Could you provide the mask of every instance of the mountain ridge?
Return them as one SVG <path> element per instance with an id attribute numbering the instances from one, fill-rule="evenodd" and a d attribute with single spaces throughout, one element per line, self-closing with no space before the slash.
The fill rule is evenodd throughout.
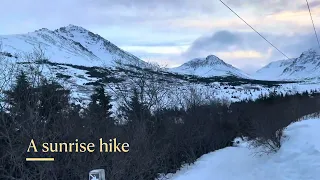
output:
<path id="1" fill-rule="evenodd" d="M 287 60 L 281 60 L 272 62 L 263 67 L 257 71 L 256 72 L 253 76 L 257 79 L 264 79 L 291 80 L 298 80 L 307 79 L 320 78 L 320 56 L 315 49 L 309 49 L 306 51 L 302 52 L 300 56 L 296 58 L 292 58 Z"/>
<path id="2" fill-rule="evenodd" d="M 33 32 L 29 32 L 25 34 L 5 35 L 0 36 L 0 40 L 3 45 L 3 50 L 11 54 L 27 54 L 32 52 L 35 47 L 40 47 L 45 52 L 49 59 L 55 62 L 67 62 L 79 65 L 113 66 L 116 60 L 117 61 L 127 64 L 138 64 L 142 66 L 148 64 L 130 53 L 123 50 L 101 36 L 79 26 L 69 25 L 52 31 L 46 28 L 39 29 Z"/>
<path id="3" fill-rule="evenodd" d="M 3 44 L 3 48 L 4 52 L 2 54 L 6 53 L 16 57 L 20 54 L 27 54 L 32 52 L 35 47 L 41 47 L 50 60 L 54 62 L 88 66 L 100 66 L 113 67 L 120 63 L 133 65 L 144 68 L 151 67 L 151 65 L 128 52 L 123 50 L 106 39 L 80 26 L 69 24 L 69 25 L 53 30 L 42 28 L 35 31 L 24 34 L 6 35 L 1 35 L 0 40 Z M 269 80 L 300 80 L 320 77 L 320 57 L 315 50 L 311 49 L 302 53 L 299 57 L 286 60 L 274 61 L 262 68 L 252 75 L 250 75 L 231 65 L 214 55 L 209 55 L 203 58 L 194 58 L 178 67 L 166 69 L 170 72 L 186 75 L 194 75 L 205 78 L 212 77 L 218 77 L 235 76 L 248 79 Z"/>

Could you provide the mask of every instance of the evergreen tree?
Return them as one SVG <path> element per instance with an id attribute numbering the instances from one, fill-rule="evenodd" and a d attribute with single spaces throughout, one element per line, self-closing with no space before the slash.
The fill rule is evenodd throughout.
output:
<path id="1" fill-rule="evenodd" d="M 111 116 L 111 111 L 112 105 L 110 104 L 111 100 L 111 96 L 107 95 L 103 86 L 96 88 L 94 93 L 91 96 L 91 101 L 85 111 L 84 125 L 83 126 L 88 133 L 92 135 L 94 134 L 99 136 L 106 135 L 106 132 L 111 130 L 110 127 L 113 127 L 114 123 L 113 119 Z"/>
<path id="2" fill-rule="evenodd" d="M 112 105 L 110 104 L 111 98 L 111 96 L 107 95 L 106 96 L 105 90 L 103 86 L 96 88 L 94 93 L 91 96 L 91 102 L 89 103 L 87 115 L 97 120 L 105 120 L 110 119 L 112 113 L 111 112 Z"/>
<path id="3" fill-rule="evenodd" d="M 10 111 L 13 113 L 18 115 L 19 113 L 21 116 L 21 113 L 26 111 L 28 107 L 33 105 L 34 98 L 31 84 L 29 82 L 26 74 L 22 71 L 17 77 L 16 79 L 16 83 L 12 90 L 6 92 L 7 98 L 7 102 L 10 106 Z"/>
<path id="4" fill-rule="evenodd" d="M 5 92 L 6 97 L 5 102 L 9 105 L 7 110 L 10 112 L 10 122 L 11 124 L 10 129 L 20 129 L 26 125 L 31 117 L 35 108 L 36 104 L 34 93 L 34 90 L 31 83 L 28 80 L 28 78 L 26 74 L 22 71 L 16 78 L 16 82 L 14 86 L 9 90 Z M 15 133 L 20 133 L 17 131 L 15 131 Z"/>
<path id="5" fill-rule="evenodd" d="M 36 88 L 36 90 L 39 102 L 39 113 L 40 117 L 49 122 L 55 120 L 57 116 L 58 116 L 65 110 L 69 107 L 69 99 L 70 91 L 65 89 L 65 88 L 58 83 L 54 81 L 52 82 L 46 81 L 48 80 L 43 80 L 40 86 Z"/>
<path id="6" fill-rule="evenodd" d="M 140 95 L 137 89 L 133 89 L 133 92 L 129 102 L 126 104 L 120 107 L 120 109 L 122 112 L 123 116 L 127 119 L 128 123 L 132 125 L 138 123 L 145 122 L 151 118 L 151 113 L 147 107 L 147 106 L 143 104 L 140 99 L 139 100 Z"/>

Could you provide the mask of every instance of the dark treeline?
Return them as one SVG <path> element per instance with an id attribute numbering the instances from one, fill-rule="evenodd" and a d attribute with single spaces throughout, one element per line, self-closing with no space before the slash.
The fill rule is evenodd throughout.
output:
<path id="1" fill-rule="evenodd" d="M 186 109 L 172 108 L 158 110 L 152 113 L 149 108 L 140 101 L 140 94 L 137 89 L 133 89 L 130 95 L 130 101 L 120 107 L 122 118 L 128 119 L 126 123 L 119 125 L 111 114 L 110 98 L 103 87 L 97 87 L 87 107 L 84 108 L 69 102 L 71 92 L 55 81 L 43 79 L 36 85 L 28 79 L 27 75 L 22 73 L 17 77 L 15 85 L 9 91 L 5 92 L 5 100 L 0 110 L 0 179 L 21 179 L 25 180 L 46 179 L 72 179 L 76 180 L 86 179 L 90 170 L 104 167 L 108 180 L 153 180 L 158 177 L 159 173 L 172 173 L 178 170 L 184 163 L 192 163 L 203 154 L 232 145 L 233 138 L 241 136 L 248 137 L 252 139 L 258 138 L 257 145 L 264 145 L 271 150 L 275 150 L 281 146 L 279 135 L 284 127 L 297 120 L 301 117 L 320 110 L 320 93 L 313 92 L 291 95 L 273 93 L 269 96 L 262 96 L 256 101 L 247 100 L 229 105 L 218 102 L 206 105 L 192 104 Z M 98 144 L 99 138 L 108 139 L 117 138 L 119 142 L 129 142 L 131 151 L 124 153 L 27 153 L 27 149 L 32 138 L 36 143 L 49 142 L 73 142 L 77 139 L 82 142 L 92 142 Z M 26 162 L 25 157 L 55 157 L 55 162 Z"/>

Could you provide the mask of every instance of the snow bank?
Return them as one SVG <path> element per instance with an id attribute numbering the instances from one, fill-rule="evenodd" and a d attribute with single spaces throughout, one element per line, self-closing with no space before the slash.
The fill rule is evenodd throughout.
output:
<path id="1" fill-rule="evenodd" d="M 282 146 L 278 152 L 274 154 L 260 156 L 256 155 L 255 149 L 251 149 L 244 146 L 236 147 L 229 147 L 204 155 L 200 158 L 192 165 L 184 167 L 178 172 L 175 174 L 166 176 L 171 180 L 210 180 L 214 179 L 219 180 L 271 180 L 320 180 L 320 119 L 309 119 L 303 121 L 297 122 L 290 125 L 284 130 L 284 140 Z"/>

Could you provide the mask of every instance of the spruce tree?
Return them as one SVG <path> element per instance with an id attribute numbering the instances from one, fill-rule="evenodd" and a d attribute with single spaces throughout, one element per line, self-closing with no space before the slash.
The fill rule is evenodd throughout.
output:
<path id="1" fill-rule="evenodd" d="M 30 83 L 29 83 L 27 75 L 22 71 L 17 77 L 16 80 L 16 82 L 12 90 L 10 90 L 6 92 L 7 98 L 7 102 L 10 106 L 10 111 L 12 111 L 14 113 L 21 113 L 26 111 L 28 106 L 31 106 L 34 99 L 33 100 L 33 96 L 32 87 Z"/>
<path id="2" fill-rule="evenodd" d="M 39 116 L 49 122 L 56 119 L 61 113 L 69 107 L 69 99 L 70 91 L 66 89 L 61 85 L 57 82 L 53 81 L 51 82 L 47 80 L 43 80 L 41 84 L 36 90 L 39 102 Z"/>
<path id="3" fill-rule="evenodd" d="M 111 113 L 112 115 L 111 111 L 112 105 L 110 104 L 111 98 L 111 96 L 107 95 L 106 96 L 105 90 L 103 86 L 96 88 L 94 93 L 91 96 L 91 102 L 89 103 L 88 110 L 88 115 L 94 118 L 95 119 L 104 119 L 102 120 L 110 119 Z"/>
<path id="4" fill-rule="evenodd" d="M 23 123 L 28 123 L 27 120 L 30 119 L 32 112 L 35 108 L 36 104 L 34 93 L 34 89 L 28 79 L 27 75 L 22 71 L 16 78 L 16 82 L 14 86 L 9 90 L 5 92 L 6 97 L 5 102 L 9 105 L 7 110 L 10 112 L 10 115 L 13 122 L 10 123 L 16 124 L 15 125 L 11 127 L 19 129 L 25 124 Z"/>
<path id="5" fill-rule="evenodd" d="M 122 113 L 127 120 L 129 124 L 134 124 L 142 122 L 146 122 L 146 120 L 150 119 L 151 115 L 151 113 L 147 107 L 147 106 L 143 104 L 140 99 L 139 100 L 140 95 L 137 89 L 133 89 L 132 95 L 128 103 L 119 108 L 121 109 Z"/>
<path id="6" fill-rule="evenodd" d="M 106 135 L 106 132 L 111 130 L 110 128 L 114 126 L 114 122 L 112 117 L 111 116 L 111 111 L 112 105 L 110 104 L 111 100 L 111 96 L 107 95 L 103 86 L 99 87 L 97 87 L 94 92 L 91 96 L 91 101 L 88 105 L 87 109 L 85 111 L 84 127 L 87 132 L 92 135 L 102 136 Z"/>

